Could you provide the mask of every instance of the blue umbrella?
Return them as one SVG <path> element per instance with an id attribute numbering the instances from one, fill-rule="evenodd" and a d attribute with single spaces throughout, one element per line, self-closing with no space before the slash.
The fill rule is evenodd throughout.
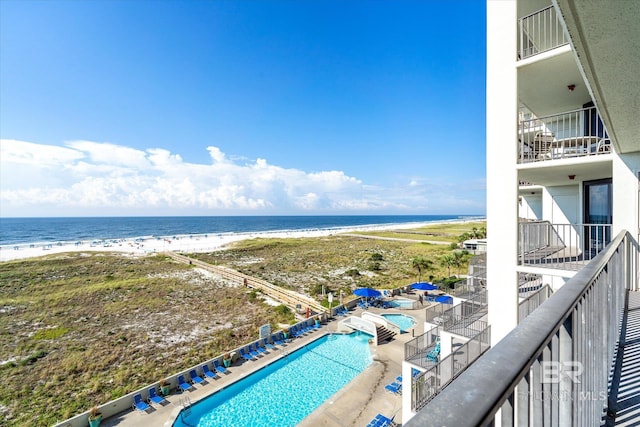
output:
<path id="1" fill-rule="evenodd" d="M 420 282 L 410 285 L 412 289 L 427 291 L 432 290 L 436 290 L 437 286 L 427 282 Z"/>
<path id="2" fill-rule="evenodd" d="M 453 304 L 453 299 L 451 296 L 443 295 L 441 296 L 437 296 L 435 299 L 436 302 L 447 304 Z"/>
<path id="3" fill-rule="evenodd" d="M 359 288 L 353 291 L 354 294 L 361 297 L 377 297 L 381 296 L 381 292 L 377 290 L 370 288 Z"/>

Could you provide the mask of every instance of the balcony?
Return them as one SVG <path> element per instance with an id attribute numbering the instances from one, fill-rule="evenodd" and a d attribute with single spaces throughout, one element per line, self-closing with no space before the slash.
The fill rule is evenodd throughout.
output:
<path id="1" fill-rule="evenodd" d="M 522 60 L 527 58 L 553 49 L 568 44 L 569 39 L 565 32 L 553 6 L 548 7 L 519 19 L 518 48 L 518 59 Z"/>
<path id="2" fill-rule="evenodd" d="M 559 269 L 571 271 L 577 271 L 584 267 L 587 263 L 598 255 L 611 240 L 611 224 L 552 224 L 547 221 L 533 221 L 529 222 L 519 222 L 518 233 L 518 265 Z"/>
<path id="3" fill-rule="evenodd" d="M 469 338 L 484 330 L 486 326 L 484 319 L 487 313 L 487 297 L 486 290 L 481 289 L 475 293 L 472 297 L 452 307 L 446 308 L 446 305 L 440 304 L 427 308 L 425 312 L 425 321 L 432 324 L 440 326 L 445 331 L 454 334 Z"/>
<path id="4" fill-rule="evenodd" d="M 610 153 L 610 140 L 599 113 L 595 107 L 589 107 L 559 114 L 519 121 L 519 163 L 527 163 L 599 155 Z"/>
<path id="5" fill-rule="evenodd" d="M 519 323 L 521 322 L 551 296 L 552 291 L 549 285 L 544 285 L 534 292 L 531 293 L 519 303 L 518 314 Z"/>
<path id="6" fill-rule="evenodd" d="M 637 346 L 640 312 L 640 297 L 638 291 L 638 246 L 629 233 L 623 231 L 585 267 L 524 320 L 510 333 L 481 357 L 454 381 L 432 398 L 422 410 L 404 424 L 408 427 L 420 426 L 537 425 L 585 426 L 602 425 L 605 418 L 628 422 L 630 426 L 638 424 L 638 391 Z"/>
<path id="7" fill-rule="evenodd" d="M 452 339 L 452 352 L 431 366 L 426 370 L 414 375 L 411 380 L 411 410 L 415 412 L 420 410 L 478 358 L 490 348 L 490 328 L 485 326 L 485 329 L 479 332 L 468 340 L 464 340 L 455 338 Z"/>

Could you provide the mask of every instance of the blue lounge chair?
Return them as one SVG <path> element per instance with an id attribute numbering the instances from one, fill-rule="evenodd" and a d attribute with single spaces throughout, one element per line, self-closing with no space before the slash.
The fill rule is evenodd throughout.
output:
<path id="1" fill-rule="evenodd" d="M 168 402 L 165 398 L 157 394 L 156 389 L 155 387 L 151 387 L 148 391 L 149 397 L 149 402 L 154 404 L 158 404 L 159 405 Z"/>
<path id="2" fill-rule="evenodd" d="M 401 392 L 402 387 L 402 383 L 395 381 L 391 382 L 393 383 L 388 384 L 385 386 L 385 390 L 390 392 L 394 394 L 400 394 Z"/>
<path id="3" fill-rule="evenodd" d="M 217 376 L 216 372 L 210 370 L 208 365 L 206 364 L 205 363 L 202 367 L 202 370 L 205 377 L 213 379 Z"/>
<path id="4" fill-rule="evenodd" d="M 382 415 L 383 414 L 377 414 L 367 425 L 367 427 L 386 427 L 395 426 L 396 424 L 394 423 L 392 417 L 391 419 Z"/>
<path id="5" fill-rule="evenodd" d="M 180 388 L 183 392 L 189 390 L 192 386 L 193 385 L 185 381 L 184 375 L 180 375 L 178 378 L 178 384 Z"/>
<path id="6" fill-rule="evenodd" d="M 251 344 L 247 349 L 250 355 L 254 358 L 258 358 L 260 355 L 260 354 L 256 349 L 255 350 Z"/>
<path id="7" fill-rule="evenodd" d="M 253 356 L 249 353 L 248 353 L 246 348 L 241 348 L 240 351 L 241 356 L 246 360 L 254 360 L 254 356 Z"/>
<path id="8" fill-rule="evenodd" d="M 254 344 L 255 348 L 258 352 L 262 354 L 262 353 L 266 353 L 267 351 L 266 347 L 262 346 L 260 341 L 259 341 L 255 343 Z"/>
<path id="9" fill-rule="evenodd" d="M 426 356 L 426 359 L 435 363 L 437 363 L 439 358 L 440 350 L 440 342 L 437 342 L 435 347 L 431 350 L 429 352 Z"/>
<path id="10" fill-rule="evenodd" d="M 275 349 L 274 348 L 274 344 L 271 343 L 267 341 L 266 337 L 263 341 L 265 347 L 269 350 Z"/>
<path id="11" fill-rule="evenodd" d="M 220 374 L 224 374 L 227 373 L 227 369 L 219 364 L 217 360 L 217 359 L 213 361 L 213 365 L 216 372 Z"/>
<path id="12" fill-rule="evenodd" d="M 143 401 L 142 398 L 141 394 L 135 394 L 133 400 L 134 398 L 133 408 L 141 412 L 147 413 L 146 412 L 149 408 L 150 410 L 150 405 Z"/>
<path id="13" fill-rule="evenodd" d="M 284 345 L 284 339 L 281 332 L 279 332 L 273 335 L 273 341 L 275 345 L 282 346 Z"/>
<path id="14" fill-rule="evenodd" d="M 204 381 L 204 379 L 198 375 L 197 374 L 195 369 L 194 369 L 189 372 L 191 379 L 191 380 L 193 384 L 202 384 Z"/>

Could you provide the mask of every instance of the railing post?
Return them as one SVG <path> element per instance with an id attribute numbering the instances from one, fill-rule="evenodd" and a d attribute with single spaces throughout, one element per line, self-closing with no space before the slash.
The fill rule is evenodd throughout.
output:
<path id="1" fill-rule="evenodd" d="M 573 314 L 564 321 L 562 326 L 559 330 L 558 341 L 559 349 L 559 366 L 560 370 L 559 381 L 559 411 L 558 416 L 559 425 L 570 425 L 572 417 L 572 403 L 573 381 L 580 381 L 580 379 L 572 376 L 577 372 L 573 369 L 577 368 L 576 363 L 579 363 L 574 356 L 573 349 L 573 337 L 572 330 Z M 580 371 L 583 366 L 579 366 Z M 565 369 L 571 369 L 566 372 Z"/>

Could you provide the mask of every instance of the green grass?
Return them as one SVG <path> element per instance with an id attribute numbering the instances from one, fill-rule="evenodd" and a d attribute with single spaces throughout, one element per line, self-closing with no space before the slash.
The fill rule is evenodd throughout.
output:
<path id="1" fill-rule="evenodd" d="M 191 268 L 160 256 L 137 258 L 98 253 L 53 255 L 49 257 L 0 263 L 0 363 L 0 379 L 3 385 L 0 389 L 0 425 L 21 426 L 48 426 L 87 410 L 92 406 L 117 398 L 168 375 L 224 352 L 257 337 L 259 326 L 267 322 L 276 327 L 279 322 L 292 322 L 292 314 L 268 306 L 258 297 L 251 298 L 245 289 L 229 287 L 221 282 L 198 274 Z"/>
<path id="2" fill-rule="evenodd" d="M 73 253 L 0 263 L 0 382 L 0 426 L 48 426 L 128 393 L 257 338 L 259 325 L 269 322 L 274 330 L 281 324 L 292 324 L 294 314 L 285 306 L 273 307 L 264 303 L 260 295 L 201 274 L 191 266 L 176 263 L 160 255 L 135 257 L 106 253 Z M 322 290 L 338 295 L 341 289 L 349 300 L 355 287 L 392 288 L 412 283 L 418 277 L 410 261 L 419 255 L 433 261 L 434 269 L 424 273 L 422 279 L 447 276 L 446 268 L 439 266 L 438 258 L 451 251 L 447 245 L 379 240 L 336 235 L 321 238 L 291 239 L 256 239 L 238 242 L 227 250 L 193 256 L 211 263 L 224 265 L 275 284 L 319 297 Z M 426 230 L 434 235 L 424 236 L 429 240 L 449 234 L 456 236 L 480 224 L 465 223 L 415 229 L 417 237 Z"/>
<path id="3" fill-rule="evenodd" d="M 418 240 L 427 241 L 433 241 L 453 243 L 458 242 L 458 237 L 465 232 L 470 232 L 474 227 L 478 229 L 486 226 L 486 222 L 468 222 L 464 223 L 451 223 L 428 225 L 414 229 L 400 230 L 368 231 L 358 231 L 350 234 L 357 234 L 380 237 Z"/>

